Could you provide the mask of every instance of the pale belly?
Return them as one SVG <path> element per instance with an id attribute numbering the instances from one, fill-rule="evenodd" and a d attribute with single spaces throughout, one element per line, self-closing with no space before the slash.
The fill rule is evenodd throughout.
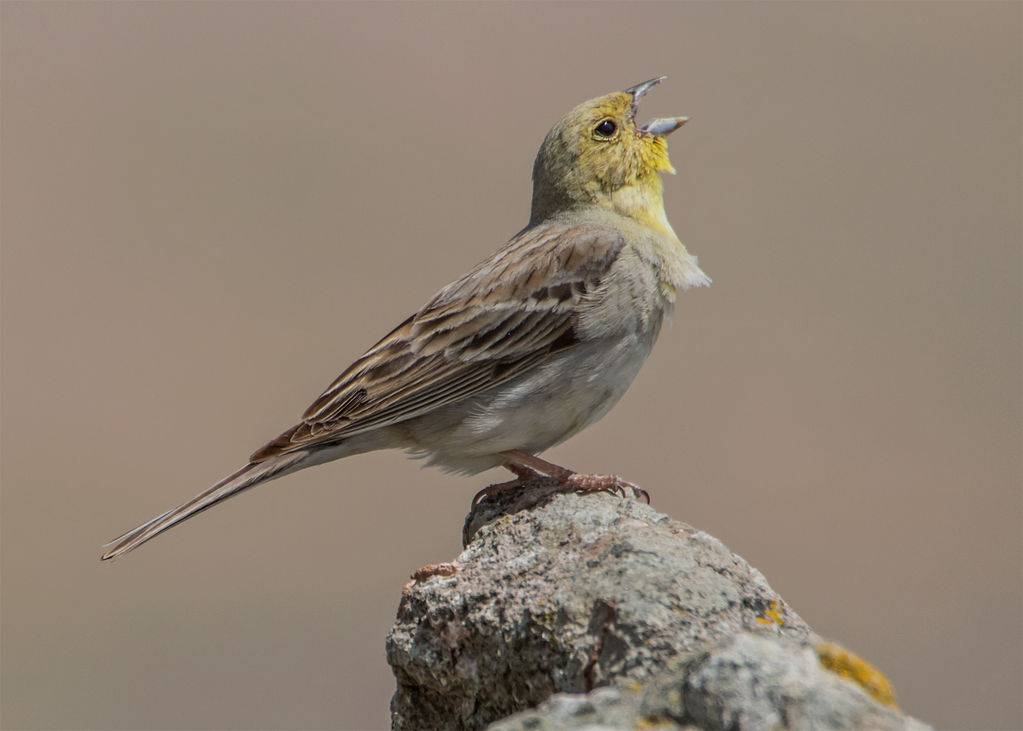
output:
<path id="1" fill-rule="evenodd" d="M 654 328 L 649 332 L 626 335 L 605 343 L 580 345 L 555 356 L 535 370 L 461 403 L 451 405 L 393 427 L 400 442 L 413 454 L 427 458 L 428 463 L 456 472 L 474 473 L 499 465 L 504 461 L 499 453 L 506 450 L 519 449 L 536 454 L 568 438 L 606 414 L 626 391 L 649 354 L 659 328 Z"/>

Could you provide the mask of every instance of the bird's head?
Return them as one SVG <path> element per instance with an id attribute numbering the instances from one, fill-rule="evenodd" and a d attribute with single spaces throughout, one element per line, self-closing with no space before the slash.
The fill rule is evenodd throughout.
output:
<path id="1" fill-rule="evenodd" d="M 612 93 L 581 103 L 553 126 L 541 145 L 533 168 L 533 197 L 531 223 L 536 223 L 552 215 L 581 206 L 599 206 L 651 223 L 664 220 L 660 172 L 675 172 L 669 161 L 666 136 L 688 121 L 685 117 L 653 119 L 641 125 L 636 124 L 635 116 L 640 97 L 666 77 L 659 77 L 639 84 L 624 91 Z"/>

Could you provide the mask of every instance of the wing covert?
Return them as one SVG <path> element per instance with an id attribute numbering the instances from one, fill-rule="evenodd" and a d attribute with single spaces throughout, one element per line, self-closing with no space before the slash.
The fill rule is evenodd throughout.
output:
<path id="1" fill-rule="evenodd" d="M 449 403 L 462 400 L 507 381 L 578 342 L 574 329 L 580 309 L 600 284 L 626 245 L 621 233 L 596 226 L 561 226 L 549 224 L 527 229 L 460 279 L 445 287 L 417 313 L 408 318 L 348 367 L 309 407 L 300 422 L 251 456 L 255 462 L 281 453 L 333 441 L 415 417 Z"/>

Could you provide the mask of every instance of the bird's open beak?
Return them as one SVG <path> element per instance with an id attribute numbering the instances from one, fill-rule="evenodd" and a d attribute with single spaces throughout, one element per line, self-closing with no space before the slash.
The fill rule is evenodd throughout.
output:
<path id="1" fill-rule="evenodd" d="M 669 135 L 688 121 L 688 117 L 676 117 L 672 118 L 658 118 L 650 120 L 637 128 L 643 132 L 663 137 Z M 640 97 L 667 77 L 661 76 L 646 81 L 629 88 L 624 92 L 633 95 L 632 109 L 633 117 L 635 117 Z"/>
<path id="2" fill-rule="evenodd" d="M 688 121 L 689 117 L 677 117 L 673 118 L 656 118 L 648 121 L 638 128 L 642 131 L 651 134 L 663 137 L 672 133 Z"/>
<path id="3" fill-rule="evenodd" d="M 639 98 L 644 95 L 647 91 L 668 77 L 666 76 L 661 76 L 646 81 L 629 88 L 624 91 L 634 96 L 634 106 Z"/>

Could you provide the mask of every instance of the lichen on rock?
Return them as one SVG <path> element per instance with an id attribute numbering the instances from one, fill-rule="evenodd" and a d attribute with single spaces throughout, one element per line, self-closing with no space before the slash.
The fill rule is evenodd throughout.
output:
<path id="1" fill-rule="evenodd" d="M 708 719 L 716 701 L 694 685 L 702 675 L 676 676 L 699 659 L 722 672 L 729 666 L 722 652 L 733 643 L 764 642 L 801 669 L 809 660 L 824 685 L 834 681 L 892 717 L 904 718 L 867 697 L 858 687 L 821 667 L 812 646 L 821 640 L 749 564 L 708 534 L 673 520 L 634 499 L 605 494 L 558 495 L 538 507 L 507 515 L 499 501 L 466 521 L 464 551 L 441 571 L 424 570 L 406 587 L 387 645 L 387 656 L 398 682 L 392 704 L 393 729 L 477 729 L 566 693 L 577 699 L 600 698 L 639 698 L 649 707 L 649 688 L 664 688 L 671 698 L 683 692 L 678 719 L 662 714 L 661 721 L 684 724 L 702 703 Z M 720 720 L 748 717 L 722 711 Z"/>

